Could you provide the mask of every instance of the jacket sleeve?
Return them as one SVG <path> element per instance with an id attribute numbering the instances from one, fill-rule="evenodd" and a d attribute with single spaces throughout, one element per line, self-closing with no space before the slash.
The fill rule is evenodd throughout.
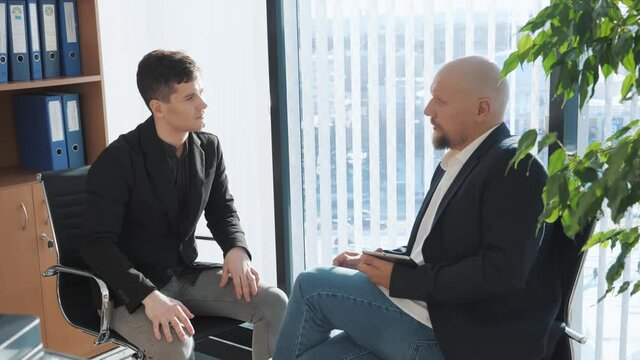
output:
<path id="1" fill-rule="evenodd" d="M 132 178 L 132 168 L 125 150 L 117 147 L 109 147 L 92 166 L 89 172 L 87 183 L 87 205 L 84 218 L 83 231 L 84 239 L 80 246 L 80 254 L 87 265 L 115 291 L 115 295 L 119 298 L 131 313 L 140 306 L 143 299 L 157 288 L 148 279 L 135 269 L 129 260 L 118 247 L 119 240 L 130 195 Z"/>
<path id="2" fill-rule="evenodd" d="M 504 155 L 491 170 L 484 184 L 480 217 L 480 249 L 473 255 L 454 262 L 433 264 L 429 263 L 417 267 L 395 264 L 392 273 L 390 285 L 390 296 L 427 301 L 450 302 L 469 302 L 513 292 L 525 286 L 530 271 L 536 259 L 540 237 L 537 230 L 537 219 L 543 208 L 541 194 L 546 178 L 546 172 L 540 163 L 534 159 L 528 174 L 527 164 L 530 158 L 525 158 L 517 169 L 511 169 L 508 174 L 504 175 L 508 159 L 514 154 L 509 150 Z"/>
<path id="3" fill-rule="evenodd" d="M 215 239 L 221 248 L 225 256 L 234 247 L 240 247 L 244 248 L 250 258 L 252 258 L 247 246 L 244 233 L 240 224 L 240 220 L 234 205 L 234 199 L 229 190 L 228 181 L 222 150 L 218 138 L 213 135 L 214 155 L 213 176 L 214 176 L 211 189 L 204 213 L 207 225 Z"/>

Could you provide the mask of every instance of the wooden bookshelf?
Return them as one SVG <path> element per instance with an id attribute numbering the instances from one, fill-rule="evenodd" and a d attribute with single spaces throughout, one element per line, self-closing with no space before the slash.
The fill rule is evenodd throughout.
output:
<path id="1" fill-rule="evenodd" d="M 0 313 L 19 313 L 37 315 L 41 320 L 44 347 L 55 351 L 83 357 L 91 357 L 113 348 L 113 345 L 94 346 L 94 338 L 71 326 L 65 320 L 58 307 L 55 278 L 42 278 L 41 272 L 58 261 L 55 248 L 50 248 L 39 238 L 42 233 L 53 239 L 53 234 L 44 199 L 43 185 L 36 180 L 36 172 L 21 170 L 12 98 L 21 94 L 52 92 L 71 92 L 80 94 L 81 125 L 83 130 L 86 161 L 91 164 L 108 144 L 98 18 L 97 0 L 78 0 L 77 4 L 82 76 L 56 78 L 0 84 L 0 230 L 0 283 Z"/>

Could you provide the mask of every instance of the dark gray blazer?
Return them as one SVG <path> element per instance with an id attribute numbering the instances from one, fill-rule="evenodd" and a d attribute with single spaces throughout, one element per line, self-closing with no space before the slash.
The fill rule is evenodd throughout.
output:
<path id="1" fill-rule="evenodd" d="M 502 124 L 484 140 L 467 161 L 447 191 L 436 212 L 432 228 L 422 247 L 425 264 L 416 268 L 396 263 L 391 277 L 390 292 L 392 296 L 426 301 L 436 337 L 445 357 L 450 360 L 474 359 L 509 360 L 540 359 L 545 352 L 546 338 L 560 303 L 560 283 L 555 247 L 548 243 L 543 230 L 537 232 L 537 219 L 543 208 L 541 194 L 547 175 L 543 165 L 535 158 L 528 169 L 529 156 L 505 176 L 508 161 L 515 155 L 516 142 L 510 135 L 506 125 Z M 410 254 L 419 224 L 435 189 L 436 181 L 433 181 L 422 208 L 405 252 Z M 434 179 L 442 176 L 437 172 Z"/>
<path id="2" fill-rule="evenodd" d="M 105 149 L 90 169 L 87 186 L 87 210 L 84 220 L 84 240 L 79 250 L 86 264 L 107 282 L 115 294 L 116 305 L 124 304 L 131 313 L 140 305 L 142 300 L 152 291 L 162 287 L 169 281 L 172 269 L 193 266 L 198 254 L 194 236 L 196 225 L 203 211 L 209 228 L 225 254 L 232 248 L 238 246 L 247 249 L 245 239 L 228 185 L 221 148 L 217 136 L 203 132 L 190 133 L 190 157 L 187 198 L 185 207 L 187 214 L 179 214 L 175 188 L 170 178 L 166 152 L 156 131 L 154 121 L 151 117 L 130 132 L 122 135 Z M 180 232 L 177 220 L 185 218 L 187 226 Z"/>

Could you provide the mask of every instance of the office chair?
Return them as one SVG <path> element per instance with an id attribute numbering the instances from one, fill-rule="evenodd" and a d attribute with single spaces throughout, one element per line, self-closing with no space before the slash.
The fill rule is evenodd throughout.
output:
<path id="1" fill-rule="evenodd" d="M 81 241 L 82 219 L 85 208 L 86 194 L 86 181 L 89 165 L 78 169 L 47 172 L 39 175 L 39 179 L 43 184 L 53 230 L 53 239 L 46 239 L 49 247 L 55 247 L 58 255 L 58 264 L 50 267 L 42 275 L 46 277 L 57 275 L 57 287 L 59 304 L 63 315 L 69 324 L 95 337 L 95 345 L 110 342 L 132 349 L 134 353 L 133 358 L 140 360 L 145 358 L 144 353 L 109 327 L 111 310 L 109 290 L 105 282 L 90 272 L 78 254 L 78 246 Z M 242 323 L 238 320 L 222 317 L 200 316 L 191 321 L 196 331 L 194 337 L 197 350 L 199 341 L 233 328 Z M 100 293 L 100 316 L 96 310 L 92 297 Z"/>
<path id="2" fill-rule="evenodd" d="M 575 237 L 575 239 L 571 239 L 565 234 L 560 221 L 554 224 L 553 229 L 553 241 L 557 251 L 560 271 L 561 283 L 561 302 L 559 310 L 551 329 L 547 343 L 547 353 L 546 360 L 573 360 L 573 355 L 570 340 L 574 340 L 581 344 L 585 344 L 587 340 L 586 336 L 573 329 L 568 326 L 570 314 L 570 308 L 574 291 L 580 276 L 587 252 L 581 250 L 588 240 L 594 230 L 597 219 L 590 223 L 579 233 Z"/>

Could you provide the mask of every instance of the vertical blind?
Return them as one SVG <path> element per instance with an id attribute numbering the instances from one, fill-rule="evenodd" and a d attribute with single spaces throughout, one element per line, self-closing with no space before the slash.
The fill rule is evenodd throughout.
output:
<path id="1" fill-rule="evenodd" d="M 361 1 L 312 0 L 297 2 L 298 35 L 298 76 L 300 84 L 300 110 L 305 249 L 306 267 L 328 264 L 339 251 L 405 245 L 414 218 L 426 191 L 433 171 L 443 154 L 431 146 L 432 127 L 422 112 L 431 95 L 429 89 L 434 75 L 444 63 L 464 55 L 482 55 L 501 65 L 517 42 L 517 29 L 542 7 L 541 1 L 522 2 L 517 8 L 507 1 L 465 1 L 371 0 Z M 524 66 L 510 76 L 512 100 L 505 119 L 513 133 L 520 133 L 532 127 L 546 132 L 548 108 L 548 83 L 540 65 Z"/>
<path id="2" fill-rule="evenodd" d="M 304 258 L 304 268 L 330 264 L 333 257 L 341 251 L 395 247 L 405 245 L 416 213 L 428 188 L 432 173 L 444 153 L 431 146 L 432 127 L 422 112 L 431 95 L 429 89 L 434 75 L 444 63 L 465 55 L 482 55 L 500 65 L 517 45 L 517 30 L 546 4 L 547 0 L 508 1 L 504 0 L 352 0 L 293 0 L 297 21 L 297 77 L 299 84 L 300 142 L 304 225 L 303 254 L 292 254 Z M 640 353 L 640 331 L 631 329 L 629 325 L 640 321 L 640 296 L 629 298 L 628 293 L 599 303 L 597 299 L 605 292 L 605 270 L 617 255 L 608 249 L 595 249 L 589 252 L 573 302 L 572 327 L 589 335 L 589 342 L 576 348 L 576 359 L 633 359 Z M 548 132 L 549 84 L 540 63 L 520 68 L 508 76 L 511 96 L 504 120 L 515 135 L 532 128 Z M 591 142 L 601 140 L 637 116 L 637 99 L 622 107 L 617 96 L 621 79 L 617 77 L 598 85 L 596 96 L 578 116 L 578 152 Z M 640 259 L 637 251 L 630 257 L 623 275 L 624 279 L 638 279 Z M 638 209 L 628 214 L 626 227 L 637 223 Z M 605 230 L 612 225 L 603 221 L 597 226 Z M 540 159 L 546 163 L 546 153 Z"/>

